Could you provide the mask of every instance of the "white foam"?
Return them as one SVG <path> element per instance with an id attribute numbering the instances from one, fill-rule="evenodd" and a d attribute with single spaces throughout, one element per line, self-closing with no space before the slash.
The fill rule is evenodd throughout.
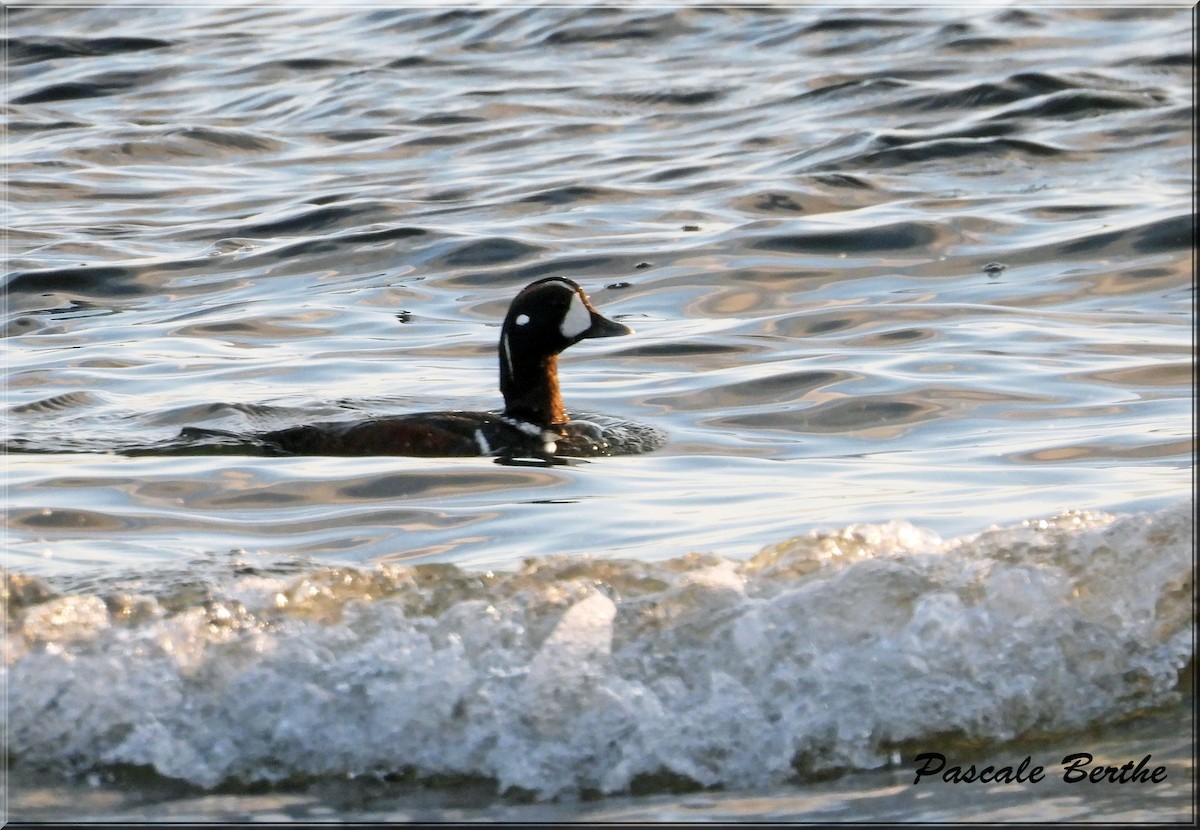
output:
<path id="1" fill-rule="evenodd" d="M 746 562 L 692 554 L 664 564 L 565 556 L 529 561 L 520 573 L 483 575 L 448 567 L 317 570 L 297 577 L 236 577 L 201 598 L 141 597 L 136 622 L 104 609 L 100 595 L 61 597 L 10 612 L 8 747 L 18 761 L 79 770 L 113 764 L 149 765 L 163 774 L 209 787 L 225 781 L 380 774 L 402 770 L 484 776 L 549 797 L 592 789 L 618 793 L 639 776 L 666 770 L 706 785 L 758 786 L 789 779 L 799 770 L 878 767 L 888 762 L 898 744 L 953 734 L 984 742 L 1081 727 L 1159 705 L 1176 695 L 1178 673 L 1192 654 L 1193 504 L 1127 517 L 1080 513 L 945 541 L 902 522 L 803 535 L 768 548 Z"/>

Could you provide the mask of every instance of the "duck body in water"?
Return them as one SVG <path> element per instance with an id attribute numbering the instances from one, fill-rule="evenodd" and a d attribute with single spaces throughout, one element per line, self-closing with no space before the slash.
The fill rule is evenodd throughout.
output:
<path id="1" fill-rule="evenodd" d="M 571 421 L 563 403 L 557 376 L 558 355 L 581 340 L 628 335 L 633 332 L 628 326 L 601 316 L 581 287 L 569 279 L 557 277 L 539 280 L 527 286 L 514 299 L 503 322 L 498 346 L 500 389 L 505 404 L 502 412 L 445 411 L 418 413 L 356 421 L 294 426 L 257 435 L 262 447 L 275 454 L 300 455 L 392 455 L 438 457 L 461 456 L 534 457 L 607 455 L 645 452 L 661 444 L 662 434 L 650 427 L 603 418 Z"/>

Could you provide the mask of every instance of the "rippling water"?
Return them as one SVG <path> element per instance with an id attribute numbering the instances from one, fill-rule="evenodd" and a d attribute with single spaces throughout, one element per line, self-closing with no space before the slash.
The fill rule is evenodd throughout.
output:
<path id="1" fill-rule="evenodd" d="M 907 767 L 891 755 L 955 729 L 986 746 L 1104 724 L 1165 705 L 1190 654 L 1193 418 L 1192 18 L 1186 9 L 228 9 L 8 9 L 8 258 L 4 286 L 10 749 L 18 770 L 101 775 L 100 791 L 134 802 L 170 780 L 192 788 L 365 774 L 460 775 L 539 796 L 669 791 L 682 781 L 729 790 L 802 782 L 755 816 L 785 813 L 827 771 Z M 126 455 L 195 427 L 250 432 L 313 421 L 449 408 L 495 409 L 498 322 L 522 285 L 552 274 L 571 277 L 635 336 L 580 344 L 563 355 L 560 374 L 568 408 L 657 426 L 668 439 L 655 453 L 545 468 L 452 459 Z M 937 708 L 903 717 L 855 697 L 844 686 L 958 690 Z M 836 563 L 761 571 L 794 538 L 836 540 Z M 69 815 L 79 796 L 65 789 L 15 803 L 22 816 Z M 1076 661 L 1080 629 L 1097 625 L 1119 645 Z M 1071 599 L 1084 583 L 1102 606 L 1145 608 L 1146 617 L 1106 616 Z M 382 704 L 387 694 L 462 705 L 437 715 Z M 1082 717 L 1055 694 L 1073 687 L 1105 689 Z M 272 688 L 272 699 L 231 708 L 223 701 L 248 684 Z M 1129 805 L 1079 808 L 1090 818 L 1153 809 L 1144 793 Z M 953 662 L 931 665 L 939 636 L 959 645 Z M 697 741 L 693 713 L 729 727 Z M 686 620 L 716 615 L 710 643 Z M 1064 817 L 1035 800 L 1020 817 Z M 971 816 L 909 806 L 906 817 Z M 66 746 L 57 717 L 83 727 Z M 170 709 L 127 723 L 157 699 Z M 98 705 L 118 689 L 125 708 Z M 996 638 L 1016 649 L 996 660 Z"/>

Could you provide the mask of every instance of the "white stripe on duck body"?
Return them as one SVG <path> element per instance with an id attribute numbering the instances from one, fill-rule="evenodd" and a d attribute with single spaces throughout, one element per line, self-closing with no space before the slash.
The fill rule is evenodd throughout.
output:
<path id="1" fill-rule="evenodd" d="M 269 452 L 305 455 L 397 455 L 442 456 L 485 455 L 505 458 L 625 454 L 650 451 L 661 443 L 662 434 L 653 428 L 593 415 L 590 420 L 571 422 L 562 400 L 557 377 L 558 354 L 584 339 L 620 336 L 633 333 L 628 326 L 601 316 L 581 287 L 569 279 L 554 276 L 530 284 L 514 298 L 503 323 L 498 347 L 500 388 L 504 401 L 503 413 L 467 412 L 431 412 L 380 418 L 359 422 L 292 427 L 260 436 Z"/>

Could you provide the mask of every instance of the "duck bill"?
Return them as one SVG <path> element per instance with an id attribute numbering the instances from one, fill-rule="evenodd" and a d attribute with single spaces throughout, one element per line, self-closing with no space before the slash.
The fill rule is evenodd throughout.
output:
<path id="1" fill-rule="evenodd" d="M 633 333 L 631 328 L 621 323 L 608 319 L 593 311 L 591 315 L 591 325 L 580 335 L 580 339 L 612 337 L 626 335 Z"/>

